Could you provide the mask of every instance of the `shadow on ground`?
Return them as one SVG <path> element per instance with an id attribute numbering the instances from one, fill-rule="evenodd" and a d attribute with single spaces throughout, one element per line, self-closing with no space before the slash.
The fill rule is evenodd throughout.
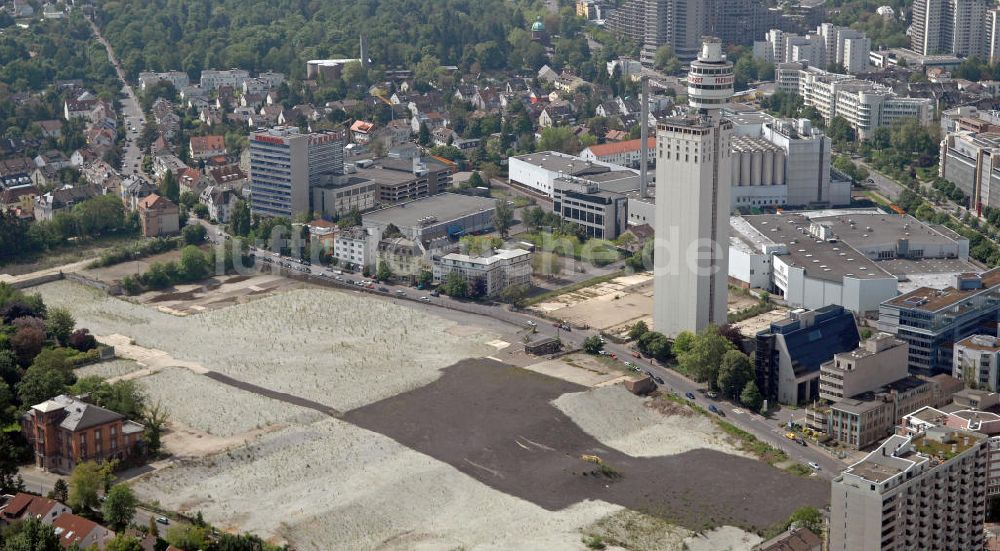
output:
<path id="1" fill-rule="evenodd" d="M 463 361 L 445 370 L 440 380 L 421 388 L 346 413 L 343 420 L 385 435 L 413 449 L 447 463 L 495 489 L 527 500 L 549 510 L 558 510 L 584 500 L 601 500 L 657 516 L 695 530 L 726 524 L 761 530 L 787 519 L 796 508 L 806 505 L 823 506 L 829 501 L 829 483 L 797 477 L 761 462 L 711 450 L 699 450 L 668 457 L 636 458 L 608 448 L 582 430 L 550 402 L 564 393 L 584 391 L 584 387 L 487 359 Z M 602 473 L 597 465 L 580 458 L 586 454 L 597 455 L 619 475 Z"/>

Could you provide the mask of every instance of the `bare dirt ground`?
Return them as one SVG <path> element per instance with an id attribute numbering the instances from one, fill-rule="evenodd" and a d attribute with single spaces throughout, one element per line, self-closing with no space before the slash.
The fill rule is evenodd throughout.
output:
<path id="1" fill-rule="evenodd" d="M 585 354 L 572 354 L 553 359 L 524 366 L 526 369 L 586 387 L 592 387 L 607 384 L 624 378 L 626 375 L 621 369 L 617 369 L 593 356 Z"/>
<path id="2" fill-rule="evenodd" d="M 144 293 L 135 299 L 140 303 L 150 305 L 163 312 L 181 316 L 191 315 L 244 303 L 288 290 L 314 288 L 314 286 L 277 275 L 262 274 L 254 276 L 230 275 L 215 277 L 208 281 L 195 284 L 179 285 L 167 292 L 160 291 Z"/>
<path id="3" fill-rule="evenodd" d="M 606 282 L 555 297 L 549 301 L 534 305 L 530 309 L 565 321 L 576 326 L 587 326 L 612 333 L 617 333 L 641 320 L 651 324 L 653 304 L 653 282 L 651 274 L 644 273 L 619 277 Z"/>

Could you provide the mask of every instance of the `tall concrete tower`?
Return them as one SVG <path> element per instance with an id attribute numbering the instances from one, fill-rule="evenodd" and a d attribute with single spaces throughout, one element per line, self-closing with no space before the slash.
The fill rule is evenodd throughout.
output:
<path id="1" fill-rule="evenodd" d="M 731 174 L 730 144 L 733 134 L 733 124 L 720 116 L 733 94 L 733 66 L 722 53 L 722 44 L 718 38 L 705 37 L 699 57 L 692 63 L 688 78 L 688 99 L 692 112 L 686 116 L 667 119 L 657 126 L 656 201 L 654 271 L 654 324 L 656 330 L 673 337 L 684 330 L 697 332 L 710 324 L 723 325 L 727 322 L 728 240 Z"/>

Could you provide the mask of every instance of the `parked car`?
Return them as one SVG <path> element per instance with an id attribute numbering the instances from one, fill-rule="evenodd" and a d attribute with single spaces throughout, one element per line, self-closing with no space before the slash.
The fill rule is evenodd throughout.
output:
<path id="1" fill-rule="evenodd" d="M 713 391 L 708 391 L 706 395 L 711 399 L 716 399 L 718 396 L 717 392 Z"/>
<path id="2" fill-rule="evenodd" d="M 651 375 L 654 381 L 659 385 L 663 385 L 665 384 L 664 380 L 660 377 L 655 375 Z"/>
<path id="3" fill-rule="evenodd" d="M 804 447 L 807 447 L 807 444 L 805 440 L 800 438 L 797 438 L 796 441 L 798 444 Z"/>
<path id="4" fill-rule="evenodd" d="M 696 399 L 695 395 L 691 392 L 686 392 L 684 396 L 690 400 L 694 400 Z"/>
<path id="5" fill-rule="evenodd" d="M 809 462 L 808 465 L 813 469 L 818 471 L 822 469 L 821 468 L 819 464 L 815 462 Z"/>
<path id="6" fill-rule="evenodd" d="M 719 408 L 713 404 L 709 404 L 709 411 L 718 415 L 724 417 L 725 415 L 722 409 Z"/>
<path id="7" fill-rule="evenodd" d="M 440 293 L 436 290 L 435 290 L 430 293 L 430 296 L 435 297 L 439 297 L 440 295 Z"/>
<path id="8" fill-rule="evenodd" d="M 160 524 L 167 525 L 171 524 L 170 523 L 169 521 L 170 520 L 165 517 L 161 516 L 156 518 L 156 522 Z"/>
<path id="9" fill-rule="evenodd" d="M 378 286 L 378 291 L 386 293 L 390 291 L 389 290 L 388 288 L 384 286 L 380 286 L 379 288 Z"/>
<path id="10" fill-rule="evenodd" d="M 430 302 L 430 298 L 426 296 L 422 296 L 419 300 L 425 302 Z"/>
<path id="11" fill-rule="evenodd" d="M 527 325 L 532 327 L 536 327 L 537 323 L 531 320 L 526 321 Z"/>

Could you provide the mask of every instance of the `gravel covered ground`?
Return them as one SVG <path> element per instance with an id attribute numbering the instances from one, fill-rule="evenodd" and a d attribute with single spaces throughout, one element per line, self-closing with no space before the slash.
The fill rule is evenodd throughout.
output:
<path id="1" fill-rule="evenodd" d="M 410 449 L 389 438 L 332 418 L 303 427 L 292 427 L 265 436 L 247 447 L 166 469 L 138 481 L 134 486 L 141 499 L 156 500 L 168 508 L 204 512 L 206 519 L 222 527 L 236 527 L 287 540 L 298 550 L 369 549 L 581 549 L 579 529 L 621 509 L 601 501 L 585 501 L 559 511 L 550 511 L 492 489 L 448 465 Z"/>
<path id="2" fill-rule="evenodd" d="M 151 404 L 159 402 L 167 409 L 170 420 L 207 433 L 220 436 L 231 436 L 277 424 L 307 424 L 325 418 L 321 413 L 233 388 L 182 368 L 166 368 L 159 372 L 136 380 L 143 387 Z"/>
<path id="3" fill-rule="evenodd" d="M 584 392 L 564 394 L 554 401 L 553 405 L 565 414 L 586 432 L 603 443 L 627 454 L 637 457 L 665 456 L 678 454 L 697 449 L 711 449 L 723 452 L 747 456 L 727 440 L 726 435 L 709 419 L 701 415 L 667 415 L 649 406 L 651 399 L 638 397 L 629 393 L 621 384 L 592 389 Z"/>
<path id="4" fill-rule="evenodd" d="M 109 361 L 84 366 L 75 370 L 75 374 L 80 378 L 91 376 L 99 376 L 105 379 L 119 377 L 138 371 L 141 367 L 135 361 L 124 359 L 117 359 Z"/>
<path id="5" fill-rule="evenodd" d="M 307 398 L 345 411 L 431 383 L 439 376 L 439 370 L 464 358 L 489 355 L 496 350 L 485 344 L 497 336 L 392 302 L 332 290 L 306 289 L 289 291 L 246 303 L 187 317 L 178 317 L 127 301 L 109 297 L 92 288 L 64 281 L 36 287 L 50 306 L 70 306 L 80 326 L 88 327 L 95 335 L 125 334 L 142 346 L 164 350 L 180 360 L 199 362 L 208 368 L 257 385 Z"/>

